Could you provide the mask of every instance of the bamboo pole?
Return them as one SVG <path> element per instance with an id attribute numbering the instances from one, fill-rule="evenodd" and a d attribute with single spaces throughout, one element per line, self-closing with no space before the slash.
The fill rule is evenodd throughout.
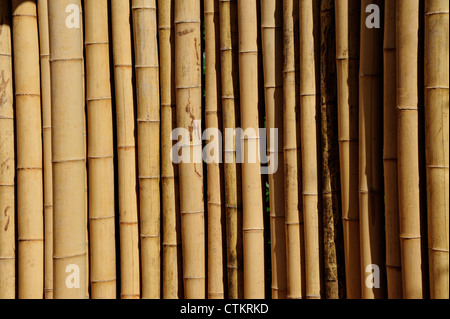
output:
<path id="1" fill-rule="evenodd" d="M 157 23 L 156 0 L 132 0 L 132 7 L 135 59 L 138 138 L 138 154 L 140 222 L 141 260 L 141 274 L 142 298 L 149 299 L 160 299 L 160 294 L 160 170 L 160 120 L 159 97 L 159 67 L 158 62 Z"/>
<path id="2" fill-rule="evenodd" d="M 126 0 L 112 0 L 111 4 L 113 45 L 113 54 L 116 104 L 117 133 L 119 196 L 120 249 L 121 289 L 121 299 L 134 299 L 140 297 L 139 244 L 138 213 L 137 201 L 136 162 L 134 104 L 132 73 L 132 45 L 130 20 L 130 3 Z"/>
<path id="3" fill-rule="evenodd" d="M 93 299 L 114 299 L 116 295 L 115 235 L 114 178 L 113 147 L 112 113 L 109 60 L 108 23 L 108 9 L 106 0 L 85 0 L 85 8 L 86 34 L 85 38 L 86 60 L 86 90 L 87 106 L 88 134 L 89 199 L 90 259 L 90 273 L 91 295 Z"/>
<path id="4" fill-rule="evenodd" d="M 381 192 L 383 183 L 382 170 L 382 110 L 380 106 L 382 97 L 382 30 L 375 28 L 369 29 L 366 25 L 366 14 L 361 14 L 361 33 L 359 89 L 359 187 L 360 223 L 361 275 L 362 299 L 385 298 L 385 271 L 384 216 Z M 380 287 L 367 285 L 367 278 L 372 275 L 371 265 L 377 265 L 380 271 L 379 278 Z M 380 1 L 375 2 L 366 0 L 361 2 L 361 12 L 365 12 L 367 5 L 372 4 L 380 5 Z"/>
<path id="5" fill-rule="evenodd" d="M 286 246 L 285 223 L 284 194 L 284 170 L 283 165 L 284 161 L 283 150 L 275 149 L 271 142 L 271 129 L 278 129 L 278 146 L 283 145 L 283 109 L 282 105 L 283 101 L 283 74 L 282 69 L 283 65 L 283 51 L 279 49 L 283 46 L 283 5 L 282 0 L 272 1 L 267 1 L 261 0 L 261 25 L 264 80 L 265 103 L 266 109 L 267 145 L 269 157 L 273 160 L 274 153 L 277 152 L 279 165 L 277 171 L 268 176 L 269 184 L 270 218 L 271 255 L 272 277 L 272 298 L 277 299 L 286 299 Z"/>
<path id="6" fill-rule="evenodd" d="M 243 233 L 244 299 L 265 299 L 264 243 L 263 201 L 259 158 L 253 152 L 257 152 L 259 143 L 259 121 L 258 109 L 259 105 L 258 82 L 258 48 L 257 4 L 257 0 L 238 0 L 239 59 L 239 75 L 241 103 L 246 108 L 241 108 L 241 126 L 244 131 L 248 129 L 255 131 L 241 138 L 243 160 L 242 169 Z"/>
<path id="7" fill-rule="evenodd" d="M 182 272 L 179 200 L 178 169 L 177 165 L 173 163 L 170 157 L 170 150 L 173 144 L 171 137 L 171 132 L 176 126 L 175 82 L 175 71 L 174 40 L 173 1 L 162 0 L 158 0 L 159 49 L 160 51 L 160 84 L 161 118 L 161 154 L 162 205 L 163 213 L 162 217 L 163 227 L 163 272 L 162 276 L 163 290 L 163 298 L 168 299 L 173 299 L 182 298 L 183 294 L 182 287 Z"/>
<path id="8" fill-rule="evenodd" d="M 317 113 L 316 74 L 317 70 L 316 68 L 315 51 L 313 43 L 315 42 L 314 27 L 314 14 L 313 9 L 314 5 L 312 0 L 300 0 L 299 4 L 300 38 L 300 69 L 302 70 L 300 74 L 300 106 L 301 128 L 302 162 L 302 194 L 305 235 L 306 298 L 311 299 L 321 298 L 321 294 L 319 238 L 318 183 L 317 152 L 316 111 Z"/>
<path id="9" fill-rule="evenodd" d="M 223 226 L 224 217 L 223 184 L 223 175 L 222 166 L 220 163 L 220 155 L 222 143 L 218 139 L 218 135 L 208 136 L 206 142 L 209 147 L 214 147 L 214 152 L 210 152 L 207 156 L 211 157 L 207 165 L 207 185 L 208 233 L 208 299 L 223 299 L 225 295 L 226 274 L 224 270 L 224 249 L 223 245 L 224 241 Z M 221 95 L 220 70 L 219 23 L 219 2 L 212 0 L 204 0 L 205 39 L 205 119 L 206 129 L 217 130 L 222 131 L 222 110 L 220 100 Z"/>
<path id="10" fill-rule="evenodd" d="M 419 42 L 418 38 L 419 20 L 419 1 L 415 0 L 402 1 L 397 0 L 397 62 L 397 102 L 398 118 L 397 122 L 398 138 L 398 180 L 401 252 L 402 266 L 403 297 L 408 299 L 412 298 L 416 299 L 423 297 L 422 284 L 422 265 L 420 219 L 419 159 L 418 114 L 418 48 Z"/>
<path id="11" fill-rule="evenodd" d="M 202 93 L 201 82 L 201 41 L 200 2 L 196 0 L 176 0 L 174 9 L 175 37 L 175 71 L 177 114 L 177 126 L 189 131 L 189 139 L 188 144 L 182 146 L 182 152 L 190 151 L 190 159 L 188 163 L 183 162 L 179 163 L 180 188 L 180 204 L 182 243 L 184 291 L 185 299 L 205 299 L 205 244 L 203 182 L 203 173 L 201 157 L 201 97 Z"/>
<path id="12" fill-rule="evenodd" d="M 18 294 L 20 299 L 38 299 L 43 298 L 43 269 L 44 265 L 43 254 L 43 220 L 42 157 L 41 123 L 39 50 L 37 20 L 36 1 L 24 1 L 16 0 L 12 2 L 13 14 L 13 34 L 16 113 L 17 137 L 17 199 L 18 239 Z"/>
<path id="13" fill-rule="evenodd" d="M 66 24 L 66 9 L 74 1 L 49 1 L 50 54 L 52 107 L 52 141 L 53 185 L 53 223 L 54 227 L 53 266 L 54 273 L 53 278 L 54 298 L 59 299 L 85 298 L 86 288 L 86 243 L 85 202 L 85 157 L 83 135 L 83 109 L 82 57 L 81 32 L 76 28 L 68 28 Z M 77 1 L 75 5 L 79 7 L 81 3 Z"/>
<path id="14" fill-rule="evenodd" d="M 336 64 L 338 99 L 338 132 L 340 163 L 342 216 L 344 240 L 346 285 L 347 299 L 359 299 L 361 295 L 361 283 L 359 213 L 358 186 L 358 102 L 359 41 L 360 35 L 358 26 L 360 19 L 360 0 L 335 0 L 336 30 Z"/>
<path id="15" fill-rule="evenodd" d="M 425 6 L 425 121 L 427 180 L 428 234 L 430 281 L 430 298 L 435 299 L 449 299 L 449 262 L 448 258 L 449 246 L 449 122 L 449 94 L 449 76 L 448 72 L 449 60 L 449 48 L 448 32 L 449 26 L 449 2 L 437 0 L 432 1 L 426 0 Z"/>
<path id="16" fill-rule="evenodd" d="M 243 295 L 242 225 L 242 204 L 241 165 L 236 162 L 236 138 L 234 135 L 232 140 L 225 139 L 224 166 L 224 182 L 226 214 L 227 250 L 227 264 L 228 298 L 233 299 L 242 299 Z M 237 19 L 237 1 L 223 0 L 219 0 L 220 30 L 221 72 L 223 128 L 234 130 L 239 124 L 240 115 L 239 110 L 239 91 L 238 56 L 238 32 L 236 24 L 233 19 Z"/>
<path id="17" fill-rule="evenodd" d="M 14 112 L 13 85 L 11 35 L 11 12 L 10 1 L 2 0 L 0 2 L 0 164 L 1 162 L 0 171 L 0 299 L 14 299 L 16 294 L 16 272 L 15 265 L 16 261 L 15 252 L 16 247 L 15 240 L 15 159 L 14 136 Z"/>
<path id="18" fill-rule="evenodd" d="M 383 133 L 384 145 L 383 151 L 385 198 L 385 218 L 386 240 L 386 256 L 387 290 L 389 299 L 402 299 L 402 289 L 401 258 L 399 231 L 399 227 L 397 165 L 397 119 L 396 102 L 396 32 L 392 32 L 396 29 L 396 1 L 387 1 L 385 4 L 385 14 L 384 45 L 384 84 Z"/>

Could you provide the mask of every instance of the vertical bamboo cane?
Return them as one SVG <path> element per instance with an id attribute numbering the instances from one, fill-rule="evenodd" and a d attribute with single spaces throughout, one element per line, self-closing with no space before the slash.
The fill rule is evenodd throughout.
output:
<path id="1" fill-rule="evenodd" d="M 85 194 L 85 158 L 83 132 L 83 99 L 81 33 L 77 28 L 69 28 L 66 23 L 67 14 L 66 9 L 73 1 L 49 1 L 50 59 L 51 73 L 52 119 L 53 204 L 54 246 L 53 266 L 54 298 L 77 298 L 81 299 L 85 298 L 86 288 L 86 247 Z M 75 5 L 80 7 L 80 2 L 76 1 Z"/>
<path id="2" fill-rule="evenodd" d="M 182 298 L 183 294 L 182 287 L 181 233 L 180 228 L 179 201 L 178 170 L 177 165 L 173 163 L 170 157 L 170 153 L 173 143 L 171 139 L 171 132 L 176 126 L 175 90 L 174 83 L 175 73 L 174 40 L 173 1 L 162 0 L 158 0 L 159 47 L 160 53 L 160 70 L 161 120 L 161 169 L 162 191 L 163 196 L 162 201 L 163 214 L 162 218 L 163 224 L 163 298 L 168 299 Z"/>
<path id="3" fill-rule="evenodd" d="M 141 260 L 142 299 L 160 299 L 160 165 L 160 120 L 159 97 L 159 69 L 158 62 L 157 23 L 156 0 L 132 0 L 132 6 L 134 41 L 135 49 L 136 73 L 138 142 L 138 160 L 140 201 L 140 224 Z"/>
<path id="4" fill-rule="evenodd" d="M 283 145 L 283 85 L 282 59 L 283 33 L 283 13 L 282 0 L 272 1 L 267 1 L 261 0 L 261 15 L 262 35 L 265 103 L 266 108 L 267 146 L 270 158 L 272 158 L 274 152 L 278 152 L 278 160 L 279 164 L 276 172 L 268 176 L 269 184 L 270 212 L 271 254 L 272 276 L 272 298 L 277 299 L 286 299 L 286 246 L 285 223 L 284 194 L 284 169 L 283 165 L 284 161 L 283 150 L 274 149 L 270 142 L 271 129 L 278 129 L 278 145 Z"/>
<path id="5" fill-rule="evenodd" d="M 15 299 L 15 283 L 16 275 L 15 264 L 16 260 L 15 253 L 15 161 L 14 138 L 13 80 L 12 67 L 11 36 L 11 12 L 10 1 L 0 0 L 0 164 L 1 162 L 0 171 L 0 299 Z"/>
<path id="6" fill-rule="evenodd" d="M 236 162 L 236 138 L 234 135 L 231 141 L 225 138 L 224 164 L 225 184 L 226 229 L 227 235 L 227 262 L 228 298 L 233 299 L 241 299 L 243 295 L 242 240 L 242 226 L 241 165 Z M 220 22 L 221 77 L 222 93 L 222 103 L 223 125 L 225 129 L 230 129 L 234 130 L 238 125 L 240 116 L 239 111 L 239 91 L 238 56 L 238 32 L 236 24 L 233 19 L 237 19 L 237 0 L 220 0 L 219 6 Z"/>
<path id="7" fill-rule="evenodd" d="M 385 218 L 386 240 L 386 263 L 388 299 L 401 299 L 402 295 L 401 257 L 399 231 L 397 164 L 397 143 L 396 78 L 396 32 L 392 32 L 396 29 L 396 1 L 386 1 L 385 6 L 384 54 L 384 99 L 383 118 L 384 128 L 383 136 L 384 140 L 383 157 L 384 169 L 385 199 Z"/>
<path id="8" fill-rule="evenodd" d="M 418 56 L 419 0 L 397 0 L 397 7 L 397 71 L 398 149 L 398 185 L 399 199 L 400 233 L 402 268 L 403 297 L 409 299 L 423 298 L 422 286 L 422 265 L 420 219 L 419 159 L 418 122 Z"/>
<path id="9" fill-rule="evenodd" d="M 112 120 L 111 89 L 109 65 L 108 9 L 106 0 L 85 0 L 85 8 L 86 34 L 85 38 L 86 58 L 86 87 L 88 130 L 89 200 L 90 256 L 90 273 L 91 293 L 92 299 L 114 299 L 116 295 L 115 236 L 114 183 L 113 143 Z"/>
<path id="10" fill-rule="evenodd" d="M 183 146 L 182 151 L 189 151 L 191 156 L 189 163 L 180 162 L 179 166 L 180 182 L 180 204 L 183 262 L 184 293 L 186 299 L 205 299 L 205 243 L 204 220 L 203 175 L 201 156 L 201 97 L 202 93 L 201 82 L 201 41 L 200 2 L 196 0 L 175 0 L 175 69 L 177 116 L 177 127 L 189 130 L 189 144 Z M 200 157 L 199 163 L 193 160 Z"/>
<path id="11" fill-rule="evenodd" d="M 16 0 L 12 2 L 13 12 L 13 34 L 14 56 L 15 86 L 17 139 L 17 155 L 18 239 L 19 261 L 18 265 L 19 271 L 18 282 L 19 298 L 28 299 L 43 298 L 43 276 L 44 272 L 43 247 L 43 218 L 42 157 L 40 87 L 39 48 L 37 22 L 36 1 L 26 1 Z"/>
<path id="12" fill-rule="evenodd" d="M 223 228 L 222 224 L 224 214 L 223 195 L 223 173 L 217 152 L 221 152 L 221 141 L 217 140 L 215 134 L 214 138 L 209 137 L 206 141 L 208 146 L 214 147 L 214 153 L 206 155 L 212 158 L 208 160 L 207 169 L 207 173 L 208 241 L 208 299 L 223 299 L 225 296 L 225 288 L 224 284 L 226 279 L 224 269 Z M 214 0 L 204 0 L 204 7 L 205 35 L 205 56 L 206 60 L 205 71 L 205 114 L 206 128 L 221 131 L 222 113 L 220 98 L 221 91 L 220 74 L 219 25 L 219 2 Z"/>
<path id="13" fill-rule="evenodd" d="M 425 5 L 425 103 L 427 173 L 428 209 L 428 230 L 430 277 L 430 297 L 434 299 L 449 299 L 449 294 L 449 182 L 449 72 L 449 41 L 448 37 L 449 23 L 449 1 L 435 0 L 426 0 Z"/>
<path id="14" fill-rule="evenodd" d="M 121 271 L 121 298 L 126 299 L 140 298 L 140 287 L 139 280 L 140 276 L 139 261 L 139 238 L 136 180 L 136 161 L 134 103 L 132 73 L 132 45 L 130 19 L 130 3 L 126 0 L 112 0 L 111 4 L 113 43 L 113 55 L 115 84 L 117 132 L 119 195 L 119 207 Z"/>

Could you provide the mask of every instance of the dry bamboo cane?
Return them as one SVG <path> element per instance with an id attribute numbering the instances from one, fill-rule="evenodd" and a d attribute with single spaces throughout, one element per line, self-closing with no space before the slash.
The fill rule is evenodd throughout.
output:
<path id="1" fill-rule="evenodd" d="M 85 0 L 85 16 L 86 82 L 87 114 L 89 136 L 88 134 L 89 196 L 90 264 L 90 275 L 91 295 L 93 299 L 112 299 L 116 298 L 115 229 L 114 184 L 113 140 L 110 70 L 109 65 L 108 6 L 107 0 Z"/>
<path id="2" fill-rule="evenodd" d="M 302 193 L 304 224 L 305 231 L 304 235 L 305 244 L 306 298 L 310 299 L 321 298 L 321 292 L 319 240 L 318 182 L 317 169 L 317 150 L 316 113 L 317 111 L 316 76 L 317 71 L 315 58 L 314 39 L 313 0 L 300 0 L 299 4 L 300 38 L 300 104 L 302 159 Z"/>
<path id="3" fill-rule="evenodd" d="M 80 9 L 80 1 L 49 1 L 50 54 L 52 109 L 52 141 L 53 185 L 53 223 L 54 227 L 53 236 L 53 276 L 54 298 L 59 299 L 85 298 L 86 292 L 86 239 L 85 200 L 85 157 L 83 131 L 83 99 L 81 33 L 76 27 L 68 27 L 66 8 L 71 8 L 73 4 Z M 76 10 L 72 19 L 77 19 Z"/>
<path id="4" fill-rule="evenodd" d="M 224 238 L 222 221 L 224 221 L 223 180 L 223 175 L 222 166 L 220 163 L 221 142 L 219 139 L 220 135 L 213 134 L 215 130 L 221 131 L 222 113 L 220 99 L 221 95 L 220 71 L 219 28 L 219 2 L 214 0 L 204 0 L 205 39 L 205 119 L 206 129 L 211 129 L 213 136 L 206 135 L 206 142 L 208 146 L 205 150 L 210 151 L 205 155 L 207 158 L 207 197 L 208 219 L 208 272 L 207 276 L 208 280 L 207 284 L 208 288 L 208 299 L 223 299 L 225 296 L 225 288 L 226 279 L 224 269 Z"/>
<path id="5" fill-rule="evenodd" d="M 158 62 L 157 23 L 156 0 L 132 0 L 132 7 L 135 59 L 138 138 L 138 158 L 140 218 L 141 264 L 142 299 L 160 299 L 160 294 L 160 174 L 160 129 L 159 86 L 159 67 Z"/>
<path id="6" fill-rule="evenodd" d="M 224 155 L 225 203 L 226 210 L 227 254 L 227 264 L 228 298 L 233 299 L 241 299 L 243 295 L 242 240 L 242 213 L 241 180 L 241 168 L 240 164 L 236 163 L 236 135 L 231 140 L 225 139 Z M 226 129 L 234 130 L 238 125 L 240 116 L 239 111 L 239 85 L 238 62 L 238 35 L 237 26 L 234 22 L 237 17 L 237 0 L 220 0 L 219 6 L 220 24 L 221 77 L 223 126 Z"/>
<path id="7" fill-rule="evenodd" d="M 134 103 L 132 73 L 132 45 L 130 20 L 130 3 L 126 0 L 112 0 L 111 4 L 114 72 L 115 82 L 116 111 L 117 129 L 119 207 L 121 275 L 121 299 L 134 299 L 140 297 L 139 240 L 136 174 L 136 152 L 134 130 L 135 132 Z"/>
<path id="8" fill-rule="evenodd" d="M 268 175 L 269 185 L 270 216 L 271 257 L 272 275 L 272 299 L 286 299 L 286 246 L 285 223 L 284 194 L 284 182 L 283 151 L 274 148 L 270 141 L 271 129 L 278 129 L 278 145 L 283 145 L 283 109 L 282 105 L 283 101 L 283 74 L 282 69 L 283 60 L 282 56 L 283 52 L 280 48 L 283 46 L 283 13 L 282 0 L 272 1 L 261 0 L 261 24 L 264 79 L 265 104 L 266 110 L 267 144 L 268 154 L 271 160 L 273 160 L 274 153 L 277 152 L 279 165 L 277 171 Z"/>
<path id="9" fill-rule="evenodd" d="M 449 28 L 449 1 L 435 0 L 426 0 L 425 5 L 425 105 L 427 174 L 428 210 L 428 233 L 430 280 L 430 297 L 434 299 L 449 299 L 449 294 L 449 156 L 449 48 L 448 32 Z"/>
<path id="10" fill-rule="evenodd" d="M 26 1 L 16 0 L 12 2 L 13 14 L 13 33 L 15 85 L 17 137 L 17 186 L 18 252 L 18 294 L 20 299 L 43 298 L 43 276 L 44 272 L 43 247 L 43 200 L 42 177 L 42 151 L 41 128 L 39 48 L 36 1 Z"/>
<path id="11" fill-rule="evenodd" d="M 298 1 L 294 0 L 284 0 L 283 3 L 284 64 L 283 71 L 283 133 L 284 167 L 285 230 L 286 238 L 286 257 L 287 287 L 286 297 L 290 299 L 301 299 L 303 295 L 302 286 L 304 279 L 302 275 L 302 258 L 301 251 L 303 244 L 303 237 L 301 232 L 300 217 L 301 203 L 299 195 L 299 174 L 301 170 L 298 165 L 300 157 L 300 145 L 297 139 L 298 131 L 297 129 L 299 120 L 298 113 L 298 104 L 296 80 L 296 75 L 299 71 L 296 67 L 296 46 L 295 39 L 298 20 Z"/>
<path id="12" fill-rule="evenodd" d="M 402 299 L 402 291 L 401 256 L 399 230 L 397 165 L 397 142 L 396 79 L 396 32 L 392 32 L 396 29 L 396 1 L 388 1 L 385 3 L 384 56 L 384 78 L 383 121 L 384 125 L 383 132 L 384 145 L 383 152 L 385 195 L 385 218 L 386 240 L 386 256 L 387 290 L 389 299 Z"/>
<path id="13" fill-rule="evenodd" d="M 16 260 L 15 253 L 15 162 L 14 135 L 13 83 L 12 64 L 11 39 L 11 12 L 10 1 L 2 0 L 0 2 L 0 164 L 1 162 L 0 171 L 0 299 L 14 299 L 16 294 L 15 291 L 16 272 L 15 265 Z"/>
<path id="14" fill-rule="evenodd" d="M 186 299 L 205 299 L 205 244 L 204 211 L 202 155 L 201 112 L 201 41 L 200 2 L 196 0 L 176 0 L 174 9 L 175 37 L 175 71 L 177 114 L 177 124 L 179 128 L 189 130 L 189 141 L 183 141 L 182 152 L 190 152 L 189 162 L 183 162 L 179 163 L 180 189 L 180 205 L 183 265 L 184 295 Z"/>
<path id="15" fill-rule="evenodd" d="M 423 294 L 422 287 L 422 267 L 420 213 L 419 164 L 418 109 L 418 54 L 419 0 L 398 0 L 396 13 L 397 19 L 396 23 L 397 37 L 397 104 L 398 116 L 397 120 L 398 154 L 398 182 L 399 204 L 400 236 L 402 268 L 403 297 L 407 299 L 414 298 L 422 298 Z"/>
<path id="16" fill-rule="evenodd" d="M 338 133 L 340 160 L 342 215 L 344 240 L 347 299 L 357 299 L 361 298 L 360 251 L 359 208 L 358 193 L 358 82 L 359 60 L 359 30 L 358 26 L 360 19 L 360 0 L 335 0 L 336 30 L 336 63 L 338 98 Z"/>
<path id="17" fill-rule="evenodd" d="M 382 91 L 382 78 L 381 73 L 382 65 L 382 30 L 375 28 L 369 29 L 366 25 L 367 14 L 361 14 L 361 34 L 359 90 L 359 184 L 360 226 L 361 274 L 362 299 L 384 298 L 385 286 L 384 282 L 385 274 L 384 213 L 381 193 L 383 184 L 382 167 L 382 111 L 381 107 Z M 369 284 L 374 266 L 370 265 L 376 265 L 380 271 L 379 276 L 374 276 L 379 278 L 379 289 L 377 283 Z M 365 12 L 367 6 L 373 3 L 379 6 L 382 1 L 375 1 L 363 0 L 361 4 L 361 12 Z"/>
<path id="18" fill-rule="evenodd" d="M 174 47 L 173 1 L 162 0 L 158 0 L 159 47 L 160 53 L 160 90 L 161 112 L 161 169 L 162 191 L 163 196 L 162 200 L 163 216 L 162 214 L 163 230 L 163 271 L 162 278 L 164 299 L 173 299 L 182 298 L 183 294 L 182 287 L 181 233 L 180 228 L 179 201 L 178 170 L 177 165 L 173 163 L 170 157 L 170 151 L 174 142 L 171 140 L 171 132 L 176 126 L 176 119 L 174 75 L 175 66 Z"/>

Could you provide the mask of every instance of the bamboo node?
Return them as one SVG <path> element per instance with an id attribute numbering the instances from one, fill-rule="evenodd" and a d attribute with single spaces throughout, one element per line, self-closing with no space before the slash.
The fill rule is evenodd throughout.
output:
<path id="1" fill-rule="evenodd" d="M 429 11 L 431 12 L 427 12 L 423 15 L 427 16 L 431 15 L 444 14 L 449 14 L 449 11 Z"/>
<path id="2" fill-rule="evenodd" d="M 26 170 L 42 170 L 42 167 L 17 167 L 18 172 L 19 171 Z"/>
<path id="3" fill-rule="evenodd" d="M 264 232 L 264 229 L 262 228 L 250 228 L 246 229 L 241 230 L 245 233 L 260 233 Z"/>
<path id="4" fill-rule="evenodd" d="M 439 248 L 428 247 L 429 250 L 439 252 L 449 253 L 449 249 Z"/>
<path id="5" fill-rule="evenodd" d="M 85 45 L 89 45 L 100 44 L 109 44 L 109 41 L 99 41 L 97 42 L 85 42 Z"/>
<path id="6" fill-rule="evenodd" d="M 135 65 L 136 70 L 137 69 L 142 68 L 157 68 L 155 69 L 159 68 L 159 65 Z"/>
<path id="7" fill-rule="evenodd" d="M 12 57 L 12 55 L 7 53 L 0 53 L 0 56 Z"/>
<path id="8" fill-rule="evenodd" d="M 112 282 L 116 281 L 116 278 L 111 278 L 113 279 L 96 280 L 92 280 L 92 278 L 90 282 L 93 284 L 98 283 L 108 282 Z"/>
<path id="9" fill-rule="evenodd" d="M 194 280 L 197 279 L 204 279 L 207 277 L 203 276 L 186 276 L 182 278 L 185 279 L 190 279 Z"/>
<path id="10" fill-rule="evenodd" d="M 196 211 L 181 211 L 180 214 L 203 214 L 204 212 L 204 210 L 200 210 Z"/>
<path id="11" fill-rule="evenodd" d="M 50 58 L 49 61 L 52 62 L 56 62 L 73 61 L 78 61 L 82 62 L 83 60 L 83 58 L 79 57 L 81 58 Z"/>
<path id="12" fill-rule="evenodd" d="M 111 100 L 112 98 L 111 96 L 107 96 L 107 97 L 89 98 L 85 99 L 88 101 L 86 102 L 96 101 L 107 100 Z"/>
<path id="13" fill-rule="evenodd" d="M 146 238 L 161 238 L 161 236 L 159 235 L 148 235 L 140 234 L 140 237 L 145 239 Z"/>
<path id="14" fill-rule="evenodd" d="M 35 14 L 22 14 L 14 13 L 13 12 L 12 17 L 32 17 L 37 18 L 37 15 Z"/>
<path id="15" fill-rule="evenodd" d="M 201 23 L 201 20 L 182 20 L 178 21 L 174 21 L 174 24 L 189 23 Z"/>
<path id="16" fill-rule="evenodd" d="M 36 97 L 40 97 L 40 94 L 36 93 L 15 93 L 15 95 L 16 97 L 21 96 L 27 96 Z"/>
<path id="17" fill-rule="evenodd" d="M 88 159 L 108 159 L 113 158 L 113 155 L 97 156 L 92 156 L 88 155 Z"/>
<path id="18" fill-rule="evenodd" d="M 0 255 L 0 260 L 12 260 L 17 259 L 15 257 L 1 256 Z"/>
<path id="19" fill-rule="evenodd" d="M 93 217 L 89 217 L 89 220 L 97 220 L 110 219 L 115 218 L 115 215 L 111 215 L 109 216 Z"/>
<path id="20" fill-rule="evenodd" d="M 132 6 L 131 9 L 134 10 L 145 9 L 156 10 L 156 7 L 152 6 Z"/>
<path id="21" fill-rule="evenodd" d="M 59 256 L 57 256 L 53 255 L 53 259 L 67 259 L 76 257 L 85 256 L 86 254 L 86 252 L 82 252 L 84 253 L 79 253 L 71 255 Z"/>
<path id="22" fill-rule="evenodd" d="M 160 176 L 138 176 L 138 179 L 149 180 L 159 180 L 160 178 Z"/>
<path id="23" fill-rule="evenodd" d="M 200 88 L 203 86 L 200 84 L 198 85 L 182 86 L 176 86 L 176 89 L 187 89 L 196 88 Z"/>
<path id="24" fill-rule="evenodd" d="M 74 159 L 58 160 L 52 160 L 52 163 L 58 164 L 59 163 L 77 162 L 81 162 L 80 161 L 84 162 L 86 161 L 85 158 L 74 158 Z"/>
<path id="25" fill-rule="evenodd" d="M 123 221 L 119 221 L 119 224 L 124 225 L 137 225 L 138 223 L 137 221 L 129 222 Z"/>

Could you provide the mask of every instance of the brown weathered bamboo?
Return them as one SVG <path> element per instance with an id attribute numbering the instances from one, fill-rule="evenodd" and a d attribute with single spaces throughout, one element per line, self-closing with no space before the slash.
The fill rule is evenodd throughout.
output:
<path id="1" fill-rule="evenodd" d="M 128 0 L 111 0 L 112 28 L 112 39 L 115 86 L 117 132 L 118 174 L 120 241 L 121 299 L 134 299 L 140 297 L 139 241 L 137 191 L 136 168 L 135 126 L 133 84 L 132 79 L 132 50 L 130 4 Z"/>
<path id="2" fill-rule="evenodd" d="M 16 259 L 15 251 L 16 247 L 15 240 L 15 161 L 14 134 L 14 109 L 13 84 L 11 34 L 11 12 L 10 1 L 2 0 L 0 2 L 0 164 L 0 262 L 0 299 L 14 299 L 16 294 L 16 271 L 15 267 Z"/>

